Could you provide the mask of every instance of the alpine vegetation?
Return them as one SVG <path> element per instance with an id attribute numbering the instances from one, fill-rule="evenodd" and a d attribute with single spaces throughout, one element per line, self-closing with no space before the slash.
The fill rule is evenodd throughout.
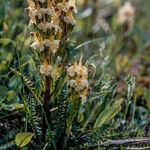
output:
<path id="1" fill-rule="evenodd" d="M 146 22 L 142 23 L 135 27 L 136 17 L 136 4 L 128 1 L 120 4 L 120 0 L 114 1 L 107 0 L 103 1 L 98 0 L 94 1 L 90 0 L 25 0 L 24 2 L 16 0 L 11 1 L 7 0 L 0 0 L 0 62 L 0 85 L 0 150 L 69 150 L 128 149 L 149 149 L 150 139 L 149 134 L 149 103 L 144 99 L 149 99 L 148 89 L 149 77 L 148 78 L 149 70 L 140 66 L 139 58 L 141 53 L 144 53 L 144 49 L 149 49 L 149 43 L 144 41 L 148 37 L 148 33 L 145 35 L 138 26 L 146 26 Z M 149 67 L 149 63 L 144 62 L 149 59 L 147 54 L 145 59 L 144 55 L 141 61 L 145 66 Z M 143 78 L 140 77 L 138 69 L 147 77 Z M 140 84 L 140 89 L 143 85 L 144 90 L 138 89 L 137 79 Z M 131 48 L 135 50 L 132 53 L 127 50 Z M 112 5 L 106 8 L 105 5 Z M 129 61 L 133 56 L 134 60 Z M 135 49 L 140 49 L 137 53 Z M 141 43 L 144 42 L 144 47 Z M 136 73 L 133 76 L 132 72 Z M 137 36 L 142 35 L 142 37 Z"/>

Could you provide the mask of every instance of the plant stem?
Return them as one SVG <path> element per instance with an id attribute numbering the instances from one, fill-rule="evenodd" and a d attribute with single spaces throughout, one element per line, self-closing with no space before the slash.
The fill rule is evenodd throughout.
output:
<path id="1" fill-rule="evenodd" d="M 45 141 L 45 137 L 47 128 L 46 119 L 48 117 L 49 111 L 49 107 L 50 93 L 50 76 L 45 76 L 45 85 L 44 98 L 44 102 L 43 109 L 44 107 L 45 117 L 43 119 L 42 132 L 42 136 L 44 141 Z"/>
<path id="2" fill-rule="evenodd" d="M 47 116 L 47 112 L 49 111 L 49 105 L 50 91 L 50 76 L 45 76 L 45 86 L 44 99 L 44 109 L 46 113 Z"/>
<path id="3" fill-rule="evenodd" d="M 98 146 L 106 146 L 104 147 L 108 146 L 106 147 L 114 146 L 112 147 L 125 146 L 133 146 L 133 145 L 137 146 L 137 148 L 140 147 L 142 145 L 146 145 L 150 144 L 150 138 L 148 137 L 143 137 L 139 138 L 131 138 L 127 139 L 113 140 L 109 140 L 105 142 L 101 145 Z M 90 147 L 88 147 L 93 149 L 99 147 L 97 146 L 93 145 Z M 136 149 L 136 147 L 135 146 L 134 150 Z"/>
<path id="4" fill-rule="evenodd" d="M 134 138 L 130 139 L 116 140 L 110 140 L 105 143 L 107 145 L 119 145 L 132 144 L 150 144 L 150 138 L 145 138 L 147 137 L 143 138 L 145 137 L 141 138 Z"/>

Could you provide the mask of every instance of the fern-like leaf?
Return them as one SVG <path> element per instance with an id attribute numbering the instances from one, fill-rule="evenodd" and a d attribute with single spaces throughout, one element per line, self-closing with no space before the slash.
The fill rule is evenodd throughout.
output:
<path id="1" fill-rule="evenodd" d="M 31 94 L 27 97 L 30 97 L 28 98 L 30 101 L 30 105 L 31 117 L 30 115 L 31 120 L 31 124 L 33 128 L 35 134 L 38 139 L 41 139 L 41 132 L 42 134 L 41 129 L 39 122 L 40 124 L 40 120 L 38 116 L 37 117 L 36 104 L 35 99 L 33 98 Z"/>
<path id="2" fill-rule="evenodd" d="M 68 105 L 67 101 L 66 92 L 65 90 L 62 90 L 59 97 L 58 108 L 58 109 L 54 116 L 53 125 L 54 130 L 55 130 L 58 137 L 62 135 L 64 132 L 66 128 L 66 124 L 67 110 Z"/>

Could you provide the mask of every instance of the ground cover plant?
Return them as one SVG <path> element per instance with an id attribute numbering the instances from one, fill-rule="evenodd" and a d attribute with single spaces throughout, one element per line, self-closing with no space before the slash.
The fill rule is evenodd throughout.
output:
<path id="1" fill-rule="evenodd" d="M 90 0 L 86 1 L 82 0 L 78 1 L 72 0 L 32 0 L 20 1 L 0 0 L 0 150 L 14 150 L 19 149 L 26 150 L 30 149 L 41 150 L 68 150 L 125 149 L 150 149 L 150 120 L 149 116 L 150 100 L 149 88 L 150 84 L 149 75 L 149 51 L 150 45 L 149 20 L 144 17 L 149 16 L 148 9 L 150 2 L 144 0 L 142 7 L 140 1 L 126 1 L 114 0 L 110 1 Z"/>

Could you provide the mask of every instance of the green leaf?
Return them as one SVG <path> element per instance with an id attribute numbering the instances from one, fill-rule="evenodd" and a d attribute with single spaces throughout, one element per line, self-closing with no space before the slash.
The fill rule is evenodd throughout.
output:
<path id="1" fill-rule="evenodd" d="M 7 94 L 8 89 L 6 89 L 8 88 L 4 86 L 0 86 L 0 99 L 4 99 Z"/>
<path id="2" fill-rule="evenodd" d="M 83 113 L 79 113 L 78 118 L 78 122 L 81 123 L 84 119 L 84 114 Z"/>
<path id="3" fill-rule="evenodd" d="M 8 92 L 7 95 L 7 100 L 10 101 L 14 98 L 16 97 L 16 92 L 12 90 Z"/>
<path id="4" fill-rule="evenodd" d="M 116 101 L 113 105 L 105 109 L 98 117 L 94 125 L 94 128 L 96 128 L 100 127 L 105 124 L 109 122 L 110 120 L 114 118 L 117 113 L 118 115 L 118 113 L 121 109 L 121 105 L 123 101 L 123 99 Z"/>
<path id="5" fill-rule="evenodd" d="M 10 80 L 8 84 L 8 87 L 16 91 L 19 91 L 22 87 L 23 86 L 21 78 L 18 76 L 14 75 Z"/>
<path id="6" fill-rule="evenodd" d="M 20 103 L 14 105 L 14 109 L 17 110 L 24 108 L 24 104 L 18 104 Z"/>
<path id="7" fill-rule="evenodd" d="M 8 44 L 12 42 L 12 40 L 8 38 L 0 38 L 0 44 L 4 45 L 2 46 L 7 46 Z"/>
<path id="8" fill-rule="evenodd" d="M 17 146 L 21 148 L 25 146 L 30 143 L 31 140 L 34 135 L 33 133 L 20 133 L 16 135 L 15 142 Z"/>

